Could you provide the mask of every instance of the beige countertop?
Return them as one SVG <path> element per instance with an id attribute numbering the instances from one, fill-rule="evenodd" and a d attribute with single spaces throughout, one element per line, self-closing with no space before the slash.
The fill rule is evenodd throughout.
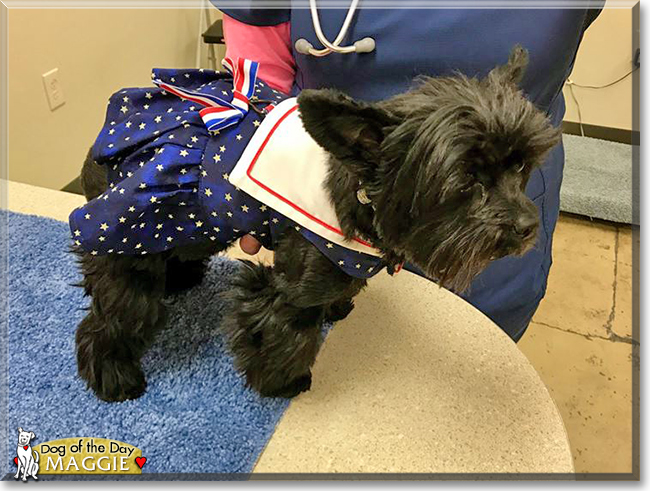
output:
<path id="1" fill-rule="evenodd" d="M 357 473 L 573 473 L 573 464 L 566 432 L 557 408 L 535 370 L 513 342 L 488 318 L 457 296 L 413 274 L 402 272 L 391 278 L 385 272 L 371 280 L 367 289 L 357 297 L 355 309 L 347 319 L 336 324 L 324 343 L 314 368 L 312 389 L 293 400 L 256 465 L 255 472 L 272 473 Z M 39 215 L 66 221 L 70 210 L 84 202 L 81 196 L 9 182 L 7 188 L 8 208 L 13 211 Z"/>

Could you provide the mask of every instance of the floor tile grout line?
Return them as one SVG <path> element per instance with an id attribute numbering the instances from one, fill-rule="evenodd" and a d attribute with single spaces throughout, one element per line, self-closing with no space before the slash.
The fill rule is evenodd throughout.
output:
<path id="1" fill-rule="evenodd" d="M 531 322 L 536 324 L 566 333 L 571 334 L 577 335 L 585 338 L 588 340 L 598 339 L 613 342 L 618 342 L 625 343 L 633 345 L 639 345 L 638 341 L 631 338 L 623 337 L 612 333 L 612 337 L 607 337 L 582 333 L 575 331 L 555 326 L 539 321 L 532 320 Z"/>
<path id="2" fill-rule="evenodd" d="M 619 238 L 619 229 L 617 226 L 615 236 L 614 259 L 614 277 L 612 287 L 612 304 L 610 312 L 607 320 L 604 326 L 606 330 L 610 337 L 616 336 L 612 329 L 613 322 L 615 318 L 616 306 L 616 298 L 618 278 L 617 279 L 618 269 Z"/>

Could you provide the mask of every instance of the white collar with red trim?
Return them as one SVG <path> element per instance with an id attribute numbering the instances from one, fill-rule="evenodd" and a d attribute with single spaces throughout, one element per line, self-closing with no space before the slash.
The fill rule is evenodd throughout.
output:
<path id="1" fill-rule="evenodd" d="M 305 130 L 300 117 L 296 98 L 289 98 L 277 105 L 265 118 L 255 133 L 229 176 L 231 183 L 264 204 L 278 211 L 293 221 L 332 242 L 348 249 L 379 257 L 381 253 L 362 239 L 346 240 L 341 228 L 328 192 L 324 185 L 327 174 L 328 155 Z"/>

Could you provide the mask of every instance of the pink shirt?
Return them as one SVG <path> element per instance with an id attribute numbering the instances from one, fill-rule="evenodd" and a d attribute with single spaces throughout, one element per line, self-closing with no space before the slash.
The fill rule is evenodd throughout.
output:
<path id="1" fill-rule="evenodd" d="M 234 60 L 239 57 L 256 61 L 260 63 L 258 76 L 275 89 L 285 93 L 291 93 L 296 73 L 296 64 L 292 54 L 290 30 L 290 23 L 286 22 L 275 26 L 257 26 L 249 25 L 223 14 L 223 23 L 224 37 L 227 49 L 226 56 Z"/>

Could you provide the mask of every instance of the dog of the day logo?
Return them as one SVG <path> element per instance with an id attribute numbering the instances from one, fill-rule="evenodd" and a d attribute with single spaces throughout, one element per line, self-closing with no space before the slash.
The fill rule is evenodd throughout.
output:
<path id="1" fill-rule="evenodd" d="M 29 441 L 36 436 L 30 432 L 24 432 L 20 429 L 19 443 L 17 451 L 18 455 L 13 462 L 19 467 L 14 477 L 18 479 L 20 473 L 24 482 L 30 476 L 37 480 L 37 475 L 71 475 L 90 474 L 99 475 L 122 474 L 141 474 L 143 467 L 148 459 L 142 456 L 141 450 L 134 446 L 123 442 L 102 438 L 89 437 L 83 438 L 67 438 L 45 442 L 32 447 L 28 445 Z M 28 449 L 22 448 L 26 445 L 21 443 L 29 437 L 27 443 Z"/>

